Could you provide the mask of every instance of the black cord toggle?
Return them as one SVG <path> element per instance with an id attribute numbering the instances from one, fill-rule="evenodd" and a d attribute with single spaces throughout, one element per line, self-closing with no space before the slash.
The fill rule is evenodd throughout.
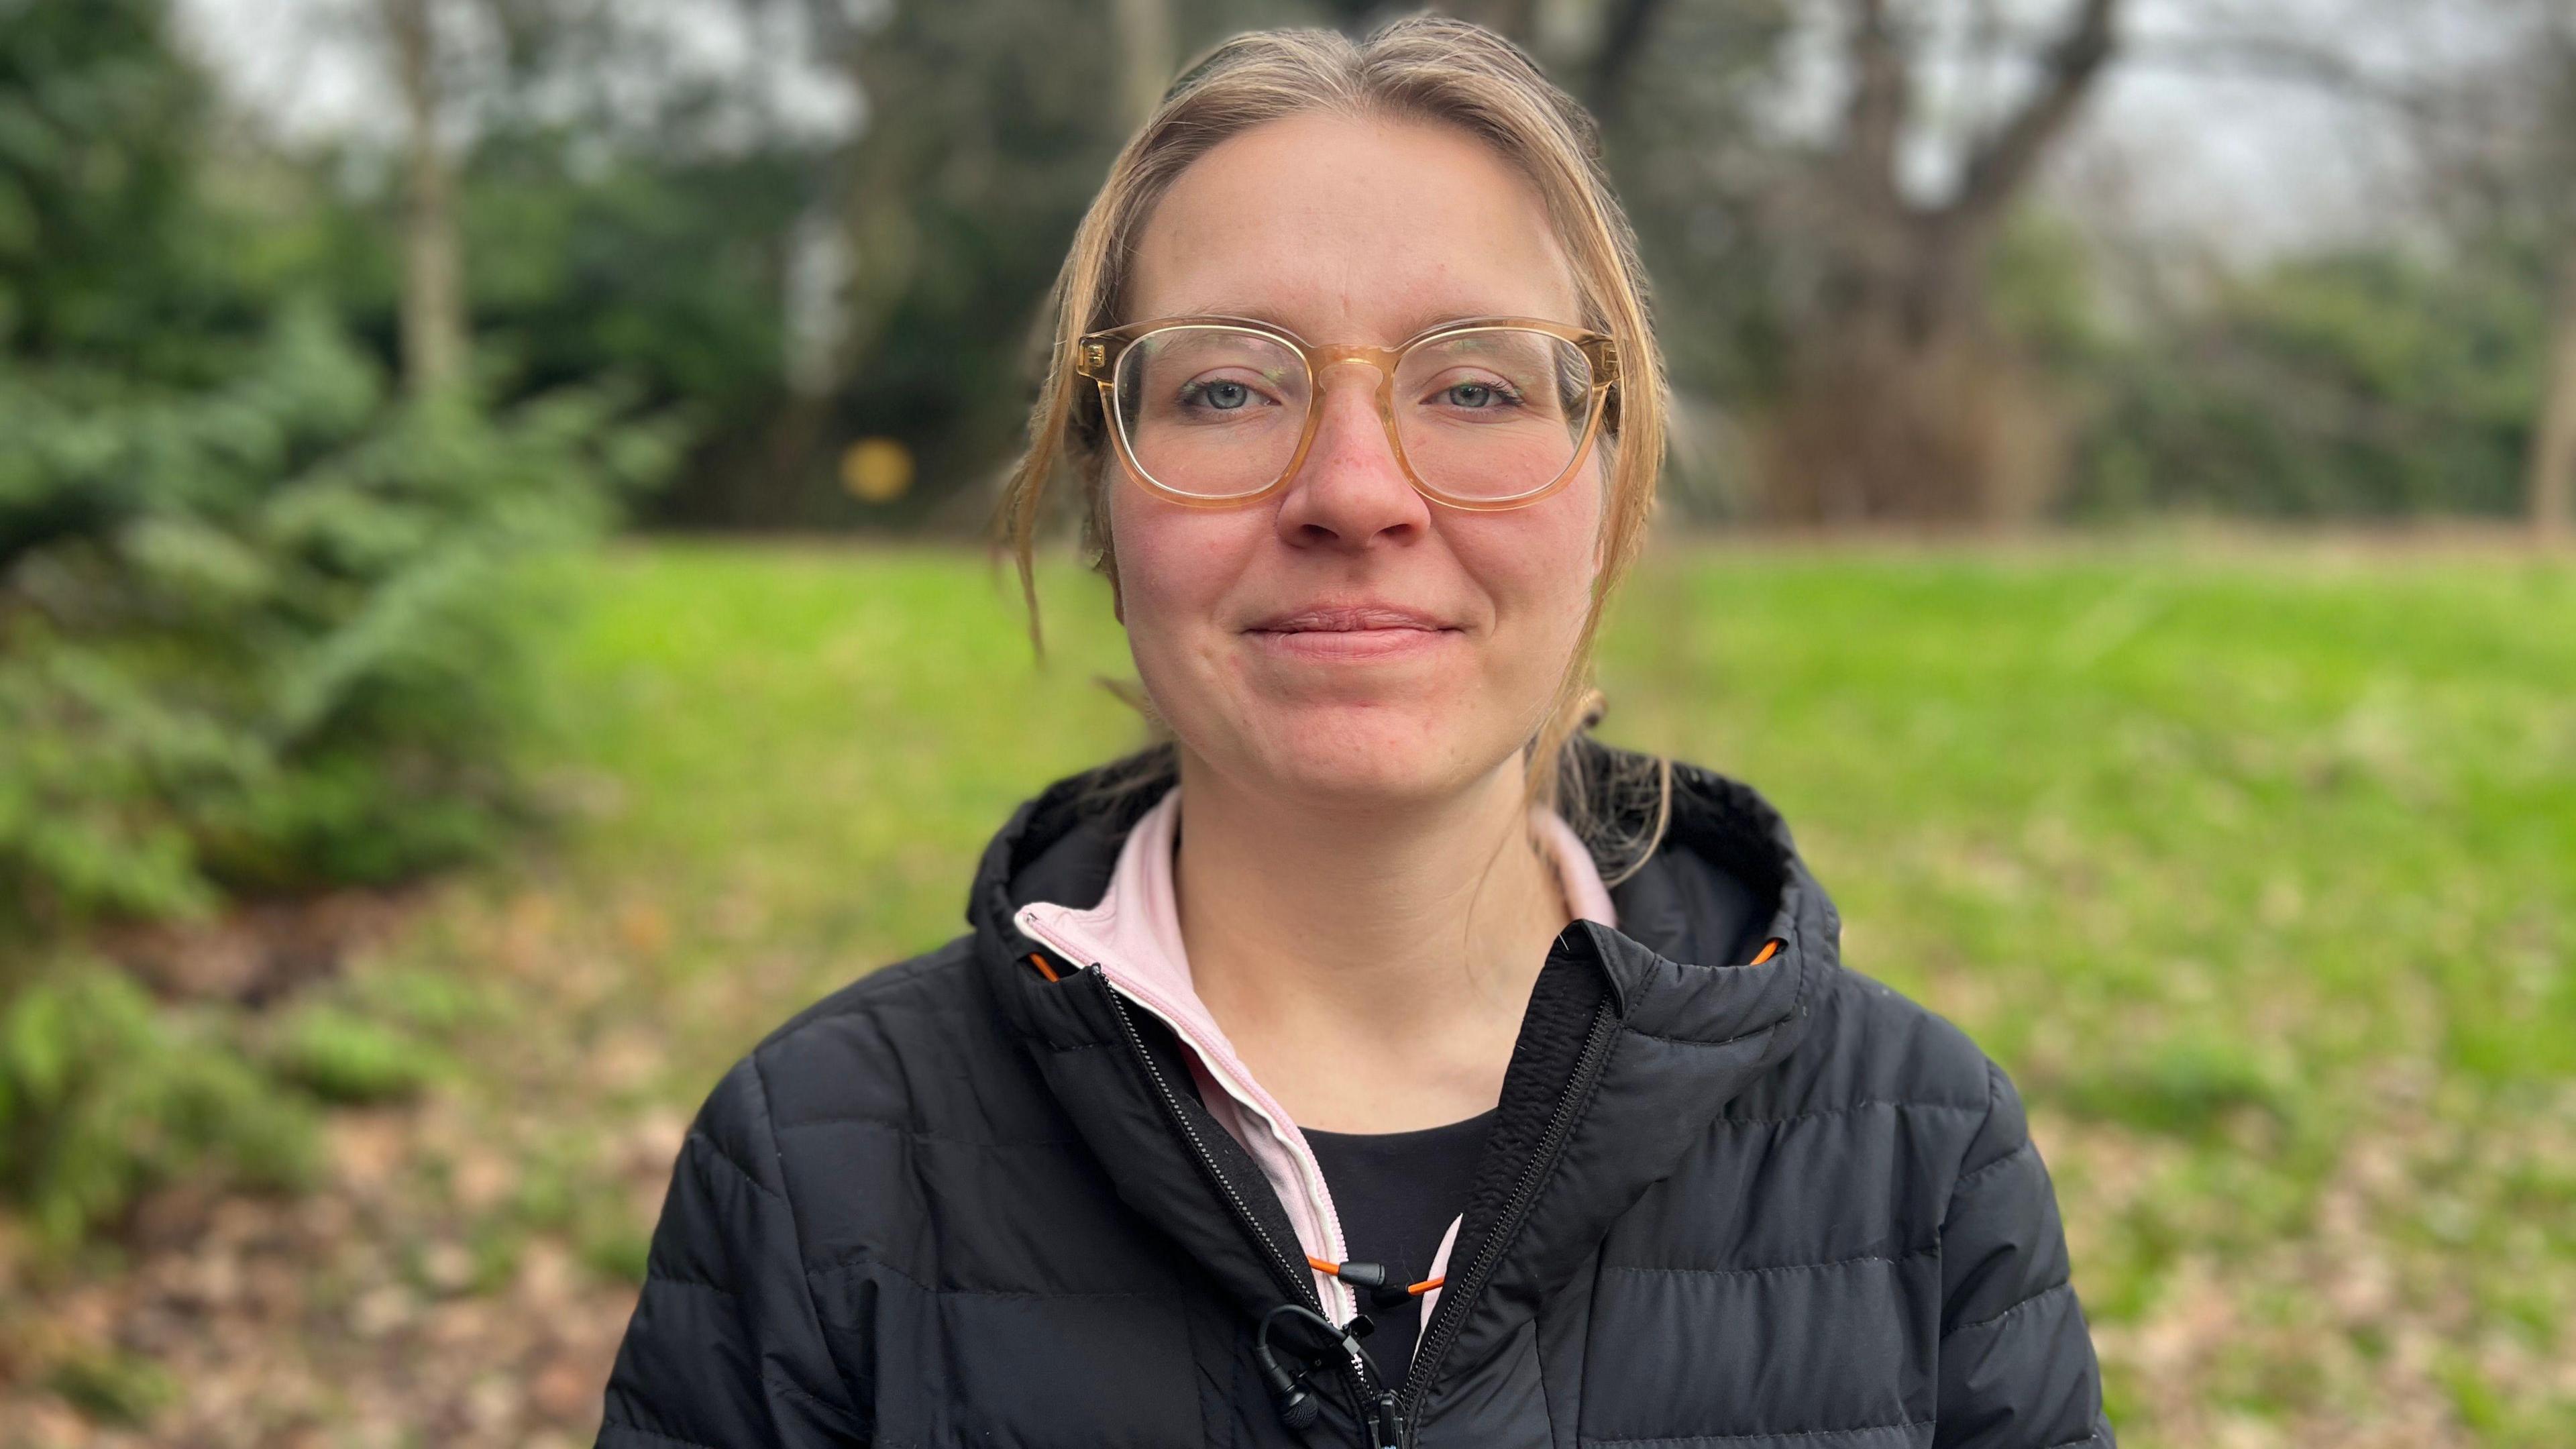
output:
<path id="1" fill-rule="evenodd" d="M 1374 1289 L 1385 1286 L 1389 1280 L 1389 1272 L 1385 1265 L 1371 1262 L 1348 1262 L 1337 1265 L 1334 1270 L 1334 1276 L 1346 1284 Z"/>
<path id="2" fill-rule="evenodd" d="M 1363 1290 L 1369 1308 L 1384 1312 L 1404 1306 L 1415 1296 L 1413 1288 L 1391 1272 L 1385 1264 L 1355 1261 L 1333 1265 L 1329 1271 L 1341 1282 Z M 1313 1260 L 1318 1269 L 1324 1266 L 1321 1260 Z"/>

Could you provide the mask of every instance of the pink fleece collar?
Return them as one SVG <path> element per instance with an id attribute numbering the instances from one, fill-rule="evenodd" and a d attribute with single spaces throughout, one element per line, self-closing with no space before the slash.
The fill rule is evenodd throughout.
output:
<path id="1" fill-rule="evenodd" d="M 1030 902 L 1016 913 L 1020 929 L 1076 966 L 1097 964 L 1113 988 L 1163 1021 L 1190 1050 L 1192 1075 L 1209 1110 L 1259 1163 L 1288 1212 L 1306 1254 L 1337 1263 L 1347 1260 L 1345 1239 L 1315 1156 L 1292 1118 L 1252 1076 L 1195 990 L 1179 925 L 1173 861 L 1181 793 L 1176 785 L 1136 823 L 1123 845 L 1107 890 L 1098 905 L 1085 910 L 1048 902 Z M 1616 927 L 1616 911 L 1588 850 L 1568 824 L 1552 811 L 1533 809 L 1533 824 L 1551 849 L 1567 901 L 1579 917 Z M 1319 1272 L 1317 1289 L 1327 1307 L 1339 1305 L 1338 1319 L 1358 1310 L 1347 1287 Z M 1430 1276 L 1440 1277 L 1458 1224 L 1453 1223 Z M 1435 1289 L 1422 1304 L 1426 1323 L 1437 1301 Z"/>

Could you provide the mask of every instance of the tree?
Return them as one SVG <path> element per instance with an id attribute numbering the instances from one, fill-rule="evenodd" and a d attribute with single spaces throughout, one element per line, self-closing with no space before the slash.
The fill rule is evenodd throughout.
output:
<path id="1" fill-rule="evenodd" d="M 0 311 L 27 297 L 23 326 L 0 346 L 0 956 L 12 932 L 69 928 L 100 915 L 169 913 L 209 903 L 225 890 L 300 890 L 346 880 L 394 878 L 490 842 L 531 803 L 509 741 L 528 719 L 531 607 L 525 557 L 586 540 L 611 516 L 617 494 L 655 475 L 669 455 L 668 425 L 632 426 L 621 389 L 568 387 L 514 409 L 387 405 L 377 367 L 312 289 L 279 285 L 270 201 L 226 189 L 218 173 L 243 161 L 218 143 L 160 0 L 0 7 L 0 210 L 27 224 L 0 249 Z"/>
<path id="2" fill-rule="evenodd" d="M 2576 527 L 2576 243 L 2572 243 L 2562 267 L 2553 319 L 2550 359 L 2529 462 L 2528 507 L 2532 527 L 2543 539 L 2557 539 Z"/>
<path id="3" fill-rule="evenodd" d="M 2576 186 L 2569 174 L 2576 165 L 2576 17 L 2553 15 L 2542 65 L 2546 74 L 2541 176 L 2558 259 L 2549 353 L 2529 461 L 2527 497 L 2531 525 L 2542 539 L 2556 539 L 2576 529 Z"/>
<path id="4" fill-rule="evenodd" d="M 453 170 L 441 132 L 444 119 L 439 0 L 376 0 L 396 88 L 401 98 L 404 124 L 405 201 L 402 241 L 401 333 L 404 385 L 416 394 L 443 391 L 458 382 L 466 363 L 468 332 Z"/>
<path id="5" fill-rule="evenodd" d="M 1582 92 L 1589 106 L 1605 126 L 1618 121 L 1626 98 L 1628 82 L 1665 6 L 1665 0 L 1611 0 L 1602 10 L 1596 43 Z"/>
<path id="6" fill-rule="evenodd" d="M 2542 332 L 2529 385 L 2528 439 L 2524 459 L 2524 507 L 2533 531 L 2546 539 L 2567 531 L 2576 512 L 2576 14 L 2560 0 L 2482 0 L 2478 15 L 2497 42 L 2469 63 L 2402 86 L 2380 81 L 2353 85 L 2366 72 L 2347 61 L 2312 67 L 2330 85 L 2350 87 L 2391 107 L 2409 124 L 2422 184 L 2441 235 L 2465 265 L 2488 268 L 2524 287 Z"/>
<path id="7" fill-rule="evenodd" d="M 206 237 L 195 195 L 196 148 L 207 110 L 206 88 L 168 42 L 164 0 L 101 0 L 88 6 L 0 4 L 0 357 L 39 362 L 72 357 L 157 372 L 168 359 L 175 315 L 204 310 L 195 298 Z"/>
<path id="8" fill-rule="evenodd" d="M 674 512 L 701 522 L 769 526 L 844 523 L 980 527 L 984 484 L 1016 441 L 1038 311 L 1065 244 L 1148 89 L 1158 98 L 1184 50 L 1211 37 L 1200 6 L 1168 0 L 1116 0 L 1075 13 L 1049 0 L 879 0 L 737 0 L 740 12 L 802 32 L 807 66 L 859 99 L 860 123 L 815 157 L 797 243 L 815 260 L 826 325 L 816 328 L 759 444 L 695 479 Z M 853 501 L 834 465 L 856 439 L 889 438 L 913 456 L 920 485 L 882 502 Z"/>
<path id="9" fill-rule="evenodd" d="M 2524 307 L 2542 333 L 2527 350 L 2538 356 L 2528 372 L 2523 504 L 2532 528 L 2544 537 L 2567 531 L 2576 512 L 2576 13 L 2562 0 L 2475 0 L 2436 13 L 2452 32 L 2484 36 L 2461 57 L 2433 54 L 2392 65 L 2384 57 L 2367 61 L 2351 35 L 2241 17 L 2195 48 L 2194 59 L 2270 75 L 2366 106 L 2397 122 L 2413 148 L 2424 221 L 2455 267 L 2492 275 L 2525 293 Z M 2395 18 L 2421 22 L 2427 11 L 2385 0 L 2387 12 L 2346 30 L 2382 30 Z M 2445 26 L 2418 33 L 2428 44 Z"/>
<path id="10" fill-rule="evenodd" d="M 1791 521 L 1973 521 L 2036 507 L 2049 465 L 2028 455 L 2027 437 L 2034 423 L 2008 347 L 1990 318 L 1987 279 L 1998 242 L 2015 207 L 2114 57 L 2121 0 L 2077 0 L 2037 56 L 2024 95 L 1969 143 L 1950 194 L 1928 202 L 1911 195 L 1901 168 L 1923 60 L 1922 9 L 1899 0 L 1840 0 L 1848 94 L 1838 132 L 1793 181 L 1790 206 L 1815 268 L 1770 426 L 1763 489 L 1768 512 Z"/>
<path id="11" fill-rule="evenodd" d="M 459 175 L 471 156 L 452 134 L 512 125 L 541 80 L 558 82 L 611 60 L 618 41 L 616 11 L 573 0 L 371 0 L 372 41 L 398 101 L 402 174 L 400 340 L 403 383 L 414 396 L 448 391 L 466 381 L 471 347 L 471 295 L 465 271 L 464 214 Z M 470 32 L 491 41 L 479 65 L 459 42 Z"/>
<path id="12" fill-rule="evenodd" d="M 1132 124 L 1141 122 L 1158 103 L 1177 67 L 1175 21 L 1172 0 L 1117 0 L 1115 6 L 1121 65 L 1121 86 L 1127 120 Z"/>

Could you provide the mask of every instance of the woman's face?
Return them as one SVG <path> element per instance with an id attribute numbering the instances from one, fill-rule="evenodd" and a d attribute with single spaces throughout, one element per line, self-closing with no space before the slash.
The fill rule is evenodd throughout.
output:
<path id="1" fill-rule="evenodd" d="M 1319 379 L 1317 435 L 1295 477 L 1259 503 L 1221 510 L 1180 506 L 1114 475 L 1108 509 L 1121 611 L 1143 685 L 1186 749 L 1235 783 L 1348 804 L 1389 803 L 1451 795 L 1493 775 L 1540 725 L 1577 641 L 1596 569 L 1603 483 L 1597 448 L 1569 485 L 1535 504 L 1503 512 L 1467 512 L 1432 503 L 1412 488 L 1392 452 L 1375 404 L 1376 371 L 1348 365 Z M 1216 146 L 1179 175 L 1141 232 L 1122 321 L 1211 312 L 1264 319 L 1314 344 L 1395 345 L 1435 322 L 1484 314 L 1580 323 L 1572 275 L 1535 186 L 1478 139 L 1448 126 L 1310 114 L 1267 123 Z"/>

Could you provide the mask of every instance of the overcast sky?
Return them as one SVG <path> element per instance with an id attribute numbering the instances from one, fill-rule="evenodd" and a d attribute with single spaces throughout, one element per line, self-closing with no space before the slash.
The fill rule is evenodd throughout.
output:
<path id="1" fill-rule="evenodd" d="M 2401 176 L 2404 154 L 2395 126 L 2367 105 L 2283 78 L 2235 73 L 2178 55 L 2189 38 L 2226 25 L 2332 37 L 2362 64 L 2395 77 L 2449 63 L 2495 43 L 2495 26 L 2475 23 L 2476 8 L 2424 0 L 2133 0 L 2126 30 L 2132 51 L 2095 98 L 2076 143 L 2060 158 L 2057 185 L 2079 188 L 2091 208 L 2117 207 L 2121 224 L 2250 257 L 2375 229 Z M 390 139 L 398 122 L 392 95 L 355 30 L 364 0 L 179 0 L 185 29 L 237 99 L 291 137 L 358 133 Z M 796 66 L 789 42 L 747 32 L 731 0 L 651 0 L 630 13 L 654 17 L 682 42 L 673 49 L 710 76 L 759 75 L 775 106 L 802 126 L 826 133 L 859 123 L 865 101 Z M 2038 22 L 2065 11 L 2069 0 L 1985 0 L 2006 17 Z M 1915 169 L 1934 176 L 1944 165 L 1938 145 L 1928 145 Z M 1968 14 L 1976 0 L 1943 0 L 1938 13 Z M 1983 85 L 2009 95 L 2010 75 Z"/>

